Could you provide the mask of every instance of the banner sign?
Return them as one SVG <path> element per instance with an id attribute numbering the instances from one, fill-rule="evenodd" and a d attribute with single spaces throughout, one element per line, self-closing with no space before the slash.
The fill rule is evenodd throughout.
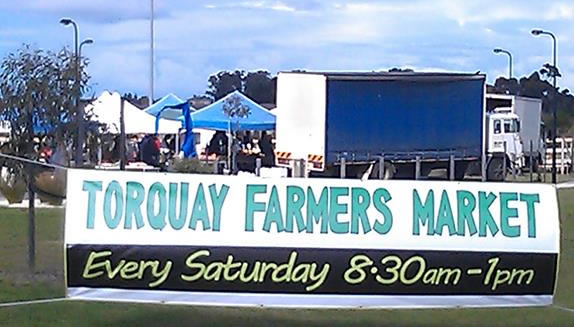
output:
<path id="1" fill-rule="evenodd" d="M 552 303 L 558 266 L 559 242 L 559 221 L 556 191 L 551 185 L 534 184 L 427 181 L 369 181 L 334 179 L 261 178 L 244 176 L 232 176 L 69 170 L 65 230 L 67 291 L 69 297 L 80 299 L 138 301 L 216 305 L 239 305 L 295 307 L 421 307 L 548 305 Z"/>

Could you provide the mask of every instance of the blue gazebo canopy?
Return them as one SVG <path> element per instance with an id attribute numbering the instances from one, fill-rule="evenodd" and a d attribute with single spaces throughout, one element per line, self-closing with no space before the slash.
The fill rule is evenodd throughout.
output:
<path id="1" fill-rule="evenodd" d="M 234 91 L 221 99 L 201 109 L 194 112 L 190 115 L 192 122 L 194 128 L 201 128 L 215 130 L 226 131 L 230 129 L 234 131 L 247 130 L 270 130 L 275 129 L 276 119 L 275 115 L 238 91 Z M 232 97 L 238 97 L 240 104 L 248 108 L 249 114 L 245 117 L 235 117 L 231 118 L 226 115 L 224 111 L 224 107 L 226 100 Z M 183 115 L 178 118 L 185 124 Z"/>
<path id="2" fill-rule="evenodd" d="M 178 120 L 181 115 L 182 117 L 182 110 L 178 108 L 164 108 L 177 105 L 185 101 L 175 95 L 170 93 L 163 97 L 157 102 L 144 109 L 145 112 L 156 117 L 159 112 L 160 114 L 160 118 L 163 118 L 173 120 Z"/>
<path id="3" fill-rule="evenodd" d="M 56 128 L 51 123 L 40 121 L 36 115 L 32 120 L 33 124 L 33 130 L 34 134 L 38 135 L 47 134 L 53 134 Z M 74 123 L 72 118 L 66 115 L 65 113 L 61 113 L 60 124 L 72 125 Z M 98 126 L 98 123 L 93 121 L 85 121 L 83 125 L 87 128 L 93 128 Z M 10 120 L 5 116 L 0 114 L 0 121 L 4 121 L 8 122 Z"/>

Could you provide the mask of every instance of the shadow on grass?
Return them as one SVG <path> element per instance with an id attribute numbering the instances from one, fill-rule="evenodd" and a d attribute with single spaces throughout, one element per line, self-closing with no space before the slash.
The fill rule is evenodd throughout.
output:
<path id="1" fill-rule="evenodd" d="M 170 327 L 193 326 L 350 326 L 502 326 L 572 326 L 574 322 L 574 314 L 552 308 L 467 309 L 427 310 L 322 310 L 247 308 L 230 308 L 212 307 L 172 306 L 136 304 L 69 301 L 12 308 L 0 308 L 0 320 L 8 326 L 120 326 L 124 327 L 133 326 L 141 327 L 154 326 Z"/>

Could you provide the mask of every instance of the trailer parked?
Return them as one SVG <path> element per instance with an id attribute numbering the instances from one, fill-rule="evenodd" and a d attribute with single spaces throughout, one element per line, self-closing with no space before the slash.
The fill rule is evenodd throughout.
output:
<path id="1" fill-rule="evenodd" d="M 433 169 L 446 168 L 452 178 L 462 179 L 468 171 L 474 170 L 485 179 L 500 180 L 505 177 L 503 153 L 488 153 L 486 140 L 485 74 L 435 73 L 385 73 L 279 72 L 277 96 L 277 165 L 291 167 L 297 162 L 305 162 L 308 171 L 314 176 L 334 176 L 384 178 L 417 178 L 427 176 Z"/>

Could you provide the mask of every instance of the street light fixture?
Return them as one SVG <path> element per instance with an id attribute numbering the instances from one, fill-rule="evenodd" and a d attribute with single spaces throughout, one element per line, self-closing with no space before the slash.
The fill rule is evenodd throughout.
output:
<path id="1" fill-rule="evenodd" d="M 85 45 L 92 44 L 94 43 L 93 39 L 89 38 L 87 38 L 80 43 L 79 47 L 79 51 L 78 56 L 81 61 L 82 55 L 82 47 Z"/>
<path id="2" fill-rule="evenodd" d="M 79 46 L 78 57 L 78 67 L 81 67 L 82 53 L 82 47 L 85 45 L 92 44 L 94 43 L 93 39 L 89 38 L 87 38 L 81 42 Z M 78 112 L 81 113 L 82 121 L 80 127 L 82 130 L 82 141 L 84 137 L 83 115 L 83 110 L 78 109 Z M 81 108 L 80 98 L 77 99 L 79 103 L 78 107 Z M 78 80 L 81 78 L 78 72 Z M 83 144 L 83 142 L 79 144 Z"/>
<path id="3" fill-rule="evenodd" d="M 76 99 L 75 103 L 76 117 L 76 122 L 78 126 L 78 133 L 76 141 L 76 146 L 74 158 L 75 166 L 78 167 L 83 164 L 83 141 L 84 137 L 83 114 L 80 105 L 80 86 L 79 88 L 80 80 L 80 76 L 79 67 L 80 61 L 79 57 L 80 53 L 80 45 L 78 44 L 79 34 L 79 30 L 78 26 L 76 22 L 69 18 L 61 18 L 60 23 L 66 26 L 71 25 L 74 27 L 74 48 L 75 82 Z"/>
<path id="4" fill-rule="evenodd" d="M 556 184 L 556 145 L 557 123 L 557 108 L 556 101 L 554 101 L 553 109 L 552 116 L 553 114 L 552 135 L 552 149 L 553 147 L 552 156 L 552 183 Z M 552 73 L 554 90 L 556 90 L 557 74 L 557 50 L 556 52 L 557 45 L 556 38 L 554 34 L 548 31 L 537 29 L 533 29 L 531 32 L 533 36 L 546 35 L 550 36 L 553 40 L 553 68 Z"/>
<path id="5" fill-rule="evenodd" d="M 508 55 L 509 59 L 509 81 L 512 77 L 512 54 L 507 50 L 505 50 L 500 48 L 496 48 L 492 51 L 496 54 L 504 53 L 504 54 Z"/>
<path id="6" fill-rule="evenodd" d="M 78 54 L 78 34 L 79 34 L 78 30 L 78 26 L 72 19 L 68 18 L 62 18 L 59 22 L 65 26 L 72 25 L 74 28 L 74 42 L 75 56 L 79 55 Z"/>

